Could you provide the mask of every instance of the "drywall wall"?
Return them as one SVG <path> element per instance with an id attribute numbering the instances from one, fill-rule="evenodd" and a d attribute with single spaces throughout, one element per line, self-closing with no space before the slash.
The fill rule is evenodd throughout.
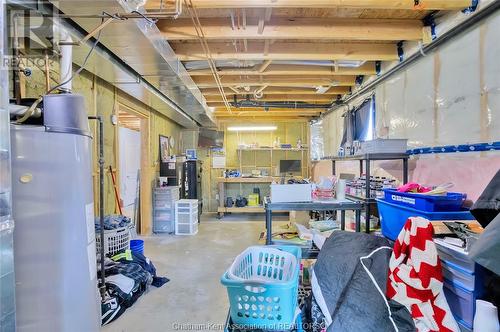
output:
<path id="1" fill-rule="evenodd" d="M 89 115 L 101 115 L 104 120 L 104 130 L 105 179 L 105 214 L 117 213 L 117 207 L 110 173 L 108 169 L 110 165 L 117 174 L 116 178 L 119 179 L 118 154 L 118 126 L 112 125 L 111 116 L 117 114 L 118 108 L 122 107 L 139 114 L 148 120 L 149 128 L 149 153 L 148 170 L 150 175 L 146 182 L 146 192 L 150 194 L 159 171 L 159 165 L 158 161 L 159 155 L 159 135 L 173 136 L 178 143 L 182 127 L 153 109 L 118 90 L 106 82 L 83 70 L 81 75 L 75 77 L 73 81 L 73 92 L 83 95 Z M 29 77 L 24 77 L 24 97 L 37 97 L 46 91 L 44 74 L 39 68 L 33 68 L 33 75 Z M 98 146 L 94 144 L 94 184 L 96 216 L 98 211 L 98 171 L 97 158 Z M 151 216 L 148 212 L 145 220 L 140 221 L 146 226 L 140 228 L 143 233 L 151 233 Z M 55 85 L 58 75 L 58 69 L 56 65 L 55 68 L 51 68 L 52 84 Z M 95 121 L 90 121 L 92 135 L 97 138 L 96 125 Z M 172 152 L 179 153 L 177 145 Z"/>
<path id="2" fill-rule="evenodd" d="M 376 101 L 376 132 L 378 138 L 408 138 L 409 147 L 422 147 L 500 141 L 500 60 L 500 14 L 496 14 L 482 24 L 442 47 L 434 53 L 428 54 L 421 60 L 377 87 L 375 91 Z M 500 166 L 500 152 L 480 152 L 475 153 L 425 155 L 413 158 L 410 164 L 412 181 L 435 185 L 446 182 L 455 182 L 455 190 L 466 191 L 471 199 L 475 200 Z M 325 134 L 324 147 L 324 155 L 336 155 L 338 150 L 343 129 L 342 111 L 336 111 L 323 118 L 321 125 Z M 375 171 L 384 174 L 389 173 L 401 179 L 400 166 L 393 162 L 375 163 Z M 337 173 L 342 172 L 357 173 L 358 164 L 346 163 L 338 166 Z"/>

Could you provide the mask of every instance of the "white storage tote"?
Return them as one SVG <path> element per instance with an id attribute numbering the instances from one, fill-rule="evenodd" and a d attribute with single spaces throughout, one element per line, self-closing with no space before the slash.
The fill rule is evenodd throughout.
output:
<path id="1" fill-rule="evenodd" d="M 235 324 L 268 331 L 279 330 L 291 330 L 294 325 L 298 298 L 298 290 L 299 268 L 301 257 L 301 248 L 296 246 L 255 246 L 249 248 L 237 257 L 230 269 L 222 276 L 221 283 L 226 287 L 229 299 L 231 320 Z"/>
<path id="2" fill-rule="evenodd" d="M 198 230 L 198 200 L 194 199 L 183 199 L 175 202 L 175 235 L 193 235 L 197 234 Z"/>

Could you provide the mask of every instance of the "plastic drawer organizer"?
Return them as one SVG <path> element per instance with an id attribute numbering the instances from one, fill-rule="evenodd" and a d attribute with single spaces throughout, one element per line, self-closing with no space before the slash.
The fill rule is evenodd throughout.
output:
<path id="1" fill-rule="evenodd" d="M 253 329 L 276 330 L 290 330 L 296 321 L 299 280 L 299 269 L 301 257 L 301 248 L 294 246 L 256 246 L 250 247 L 237 257 L 230 268 L 221 278 L 221 282 L 227 289 L 230 305 L 230 315 L 232 323 L 242 326 L 247 326 Z"/>
<path id="2" fill-rule="evenodd" d="M 179 186 L 172 186 L 170 187 L 165 187 L 155 188 L 153 194 L 153 233 L 174 233 L 175 229 L 175 203 L 179 198 Z"/>
<path id="3" fill-rule="evenodd" d="M 451 310 L 460 326 L 465 330 L 472 330 L 475 310 L 475 301 L 482 296 L 484 292 L 483 283 L 483 272 L 482 268 L 474 263 L 463 250 L 457 250 L 444 243 L 444 242 L 436 238 L 437 249 L 442 263 L 444 282 L 444 292 Z"/>
<path id="4" fill-rule="evenodd" d="M 175 235 L 193 235 L 197 234 L 198 230 L 198 199 L 183 199 L 175 202 Z"/>

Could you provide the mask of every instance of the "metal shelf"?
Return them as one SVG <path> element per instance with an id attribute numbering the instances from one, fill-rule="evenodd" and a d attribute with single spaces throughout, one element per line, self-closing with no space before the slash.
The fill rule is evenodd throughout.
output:
<path id="1" fill-rule="evenodd" d="M 395 160 L 408 159 L 409 155 L 406 153 L 384 153 L 380 154 L 368 154 L 349 156 L 341 157 L 333 156 L 321 158 L 324 160 L 341 161 L 366 160 Z"/>
<path id="2" fill-rule="evenodd" d="M 224 178 L 222 177 L 217 179 L 217 182 L 222 183 L 272 183 L 275 179 L 279 179 L 279 177 L 274 178 L 272 177 L 236 177 Z"/>
<path id="3" fill-rule="evenodd" d="M 355 212 L 356 226 L 356 230 L 358 233 L 361 229 L 360 225 L 361 211 L 365 206 L 370 205 L 359 201 L 347 200 L 311 201 L 313 202 L 281 202 L 273 203 L 267 196 L 264 201 L 266 212 L 266 244 L 272 244 L 272 213 L 278 211 L 340 211 L 341 230 L 345 230 L 345 211 L 352 210 Z"/>
<path id="4" fill-rule="evenodd" d="M 348 194 L 346 194 L 346 198 L 348 198 L 352 200 L 359 201 L 366 203 L 376 203 L 376 199 L 372 198 L 367 198 L 359 196 Z"/>
<path id="5" fill-rule="evenodd" d="M 338 157 L 334 156 L 322 158 L 325 160 L 332 160 L 332 167 L 333 175 L 336 175 L 336 162 L 351 161 L 359 161 L 359 174 L 361 177 L 364 173 L 366 177 L 365 182 L 365 197 L 354 196 L 345 194 L 347 195 L 345 196 L 357 201 L 365 203 L 364 205 L 365 209 L 365 232 L 369 234 L 370 230 L 369 224 L 371 212 L 373 204 L 376 202 L 374 198 L 365 198 L 370 196 L 370 187 L 371 165 L 371 161 L 396 160 L 402 160 L 403 164 L 402 170 L 403 176 L 403 183 L 408 183 L 408 170 L 409 154 L 405 153 L 380 153 L 378 154 L 365 154 L 353 156 Z"/>
<path id="6" fill-rule="evenodd" d="M 307 148 L 238 148 L 237 151 L 306 151 L 309 149 Z"/>

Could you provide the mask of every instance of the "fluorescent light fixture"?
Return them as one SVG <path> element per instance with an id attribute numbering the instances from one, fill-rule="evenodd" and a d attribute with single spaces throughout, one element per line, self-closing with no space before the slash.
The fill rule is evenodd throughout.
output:
<path id="1" fill-rule="evenodd" d="M 232 127 L 228 127 L 227 130 L 230 131 L 273 131 L 277 129 L 277 127 L 275 126 L 236 126 Z"/>

